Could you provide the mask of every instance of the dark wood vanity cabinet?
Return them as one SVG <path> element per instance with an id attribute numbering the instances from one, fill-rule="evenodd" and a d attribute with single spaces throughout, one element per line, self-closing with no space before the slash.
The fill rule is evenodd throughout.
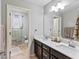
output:
<path id="1" fill-rule="evenodd" d="M 50 48 L 44 44 L 42 44 L 42 48 L 43 52 L 42 51 L 43 55 L 42 53 L 43 56 L 43 59 L 50 59 Z"/>
<path id="2" fill-rule="evenodd" d="M 67 56 L 53 49 L 51 49 L 51 54 L 53 58 L 54 59 L 72 59 Z"/>
<path id="3" fill-rule="evenodd" d="M 35 52 L 34 50 L 36 57 L 37 55 L 38 59 L 42 59 L 42 46 L 40 42 L 35 40 L 34 41 L 34 48 Z"/>
<path id="4" fill-rule="evenodd" d="M 34 50 L 35 54 L 38 58 L 39 59 L 72 59 L 59 52 L 55 50 L 44 44 L 43 43 L 36 40 L 34 40 Z"/>

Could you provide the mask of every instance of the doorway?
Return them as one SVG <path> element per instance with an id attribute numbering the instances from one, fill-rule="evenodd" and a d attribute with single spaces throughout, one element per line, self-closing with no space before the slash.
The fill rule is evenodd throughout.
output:
<path id="1" fill-rule="evenodd" d="M 29 32 L 30 33 L 31 33 L 29 29 L 30 29 L 30 24 L 29 26 L 30 20 L 30 14 L 29 9 L 27 9 L 23 8 L 10 5 L 8 5 L 7 10 L 7 59 L 24 59 L 29 58 L 29 55 L 30 51 L 29 53 L 30 47 L 29 49 L 29 44 L 30 40 L 29 42 L 30 36 Z"/>
<path id="2" fill-rule="evenodd" d="M 28 47 L 28 22 L 29 16 L 28 18 L 28 13 L 20 12 L 16 11 L 12 11 L 11 14 L 11 28 L 12 32 L 11 30 L 12 35 L 11 33 L 12 38 L 11 42 L 12 40 L 11 47 L 12 45 L 11 52 L 11 56 L 18 55 L 16 54 L 22 53 L 23 50 L 22 49 L 26 50 Z"/>

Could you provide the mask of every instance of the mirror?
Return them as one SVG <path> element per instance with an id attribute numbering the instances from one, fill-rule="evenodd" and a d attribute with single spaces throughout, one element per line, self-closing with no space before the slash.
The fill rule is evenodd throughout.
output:
<path id="1" fill-rule="evenodd" d="M 68 12 L 66 15 L 63 15 L 63 20 L 62 18 L 64 26 L 62 27 L 63 29 L 63 33 L 62 37 L 65 38 L 71 39 L 74 40 L 79 41 L 79 18 L 78 14 L 76 14 L 76 10 L 74 11 L 76 15 L 73 14 L 72 13 L 74 12 L 70 12 L 70 16 Z"/>
<path id="2" fill-rule="evenodd" d="M 71 3 L 67 4 L 68 5 L 63 8 L 64 9 L 59 9 L 54 11 L 54 8 L 52 12 L 49 11 L 51 6 L 55 6 L 56 8 L 56 3 L 57 5 L 58 1 L 53 1 L 55 2 L 52 1 L 48 4 L 45 6 L 44 11 L 45 11 L 44 14 L 44 35 L 49 37 L 53 36 L 57 37 L 61 37 L 73 40 L 75 40 L 79 41 L 79 11 L 78 4 L 79 6 L 79 1 L 77 1 L 73 0 L 72 2 L 71 0 Z M 66 1 L 66 2 L 70 2 L 70 1 Z"/>

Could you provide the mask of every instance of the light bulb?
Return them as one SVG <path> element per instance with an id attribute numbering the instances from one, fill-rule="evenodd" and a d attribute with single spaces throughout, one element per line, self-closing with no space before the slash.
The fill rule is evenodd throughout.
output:
<path id="1" fill-rule="evenodd" d="M 52 11 L 55 11 L 55 6 L 52 6 Z"/>
<path id="2" fill-rule="evenodd" d="M 59 4 L 58 2 L 56 6 L 52 6 L 50 10 L 51 11 L 53 11 L 58 12 L 60 8 L 61 10 L 64 9 L 67 4 L 65 3 L 59 2 Z"/>
<path id="3" fill-rule="evenodd" d="M 56 7 L 54 6 L 52 6 L 50 10 L 50 12 L 55 11 Z"/>
<path id="4" fill-rule="evenodd" d="M 58 3 L 57 6 L 57 8 L 61 8 L 61 3 Z"/>
<path id="5" fill-rule="evenodd" d="M 63 3 L 58 3 L 57 6 L 58 9 L 65 9 L 63 8 L 67 5 Z"/>
<path id="6" fill-rule="evenodd" d="M 54 10 L 56 12 L 58 12 L 58 8 L 56 6 Z"/>
<path id="7" fill-rule="evenodd" d="M 62 5 L 60 9 L 64 9 L 64 5 L 63 7 Z"/>

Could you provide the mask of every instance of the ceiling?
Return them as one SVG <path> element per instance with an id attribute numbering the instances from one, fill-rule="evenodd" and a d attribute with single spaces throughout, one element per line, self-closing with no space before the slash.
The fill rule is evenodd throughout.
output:
<path id="1" fill-rule="evenodd" d="M 60 12 L 65 12 L 71 10 L 79 8 L 79 0 L 67 0 L 65 1 L 69 4 L 65 7 L 65 9 Z"/>
<path id="2" fill-rule="evenodd" d="M 28 2 L 38 5 L 43 6 L 51 2 L 56 1 L 62 1 L 70 3 L 71 2 L 76 1 L 74 0 L 26 0 L 24 1 Z"/>
<path id="3" fill-rule="evenodd" d="M 79 0 L 50 0 L 52 1 L 45 6 L 45 8 L 46 6 L 48 10 L 48 6 L 50 9 L 51 6 L 55 6 L 58 2 L 61 2 L 66 4 L 65 8 L 62 10 L 60 10 L 60 12 L 64 12 L 75 9 L 75 8 L 79 8 Z"/>
<path id="4" fill-rule="evenodd" d="M 52 0 L 25 0 L 27 1 L 37 5 L 43 6 L 50 2 Z"/>

